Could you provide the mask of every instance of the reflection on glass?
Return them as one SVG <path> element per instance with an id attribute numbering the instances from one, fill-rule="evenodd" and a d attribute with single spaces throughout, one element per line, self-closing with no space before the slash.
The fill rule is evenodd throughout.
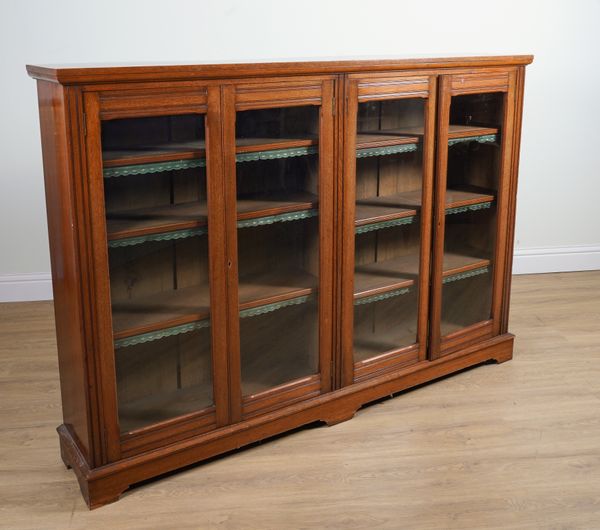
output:
<path id="1" fill-rule="evenodd" d="M 314 106 L 245 111 L 236 113 L 236 159 L 240 334 L 242 389 L 243 395 L 252 395 L 300 378 L 319 373 L 318 317 L 319 237 L 319 165 L 318 150 L 319 108 Z"/>
<path id="2" fill-rule="evenodd" d="M 501 151 L 500 141 L 503 106 L 503 94 L 495 93 L 459 96 L 453 97 L 451 105 L 449 135 L 444 254 L 444 277 L 443 282 L 441 332 L 443 336 L 478 322 L 489 319 L 491 315 L 492 272 L 494 265 L 494 250 L 496 225 L 496 204 Z"/>
<path id="3" fill-rule="evenodd" d="M 127 432 L 211 406 L 213 402 L 210 333 L 206 184 L 206 165 L 204 147 L 204 117 L 200 115 L 184 115 L 115 120 L 102 122 L 103 164 L 111 296 L 120 429 Z"/>
<path id="4" fill-rule="evenodd" d="M 360 103 L 358 108 L 357 139 L 355 233 L 354 322 L 354 360 L 358 362 L 414 344 L 417 339 L 417 324 L 421 210 L 423 171 L 422 143 L 424 124 L 424 99 L 402 99 L 396 100 Z"/>

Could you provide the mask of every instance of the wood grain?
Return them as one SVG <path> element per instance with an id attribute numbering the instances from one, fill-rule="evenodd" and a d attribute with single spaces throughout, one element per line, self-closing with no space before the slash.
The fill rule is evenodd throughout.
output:
<path id="1" fill-rule="evenodd" d="M 365 403 L 488 360 L 505 361 L 512 357 L 513 335 L 494 334 L 481 326 L 461 343 L 460 351 L 427 362 L 432 198 L 437 197 L 436 224 L 443 218 L 448 200 L 432 186 L 438 79 L 455 79 L 469 95 L 498 84 L 532 59 L 525 55 L 500 58 L 239 65 L 209 65 L 76 70 L 29 68 L 32 75 L 70 85 L 51 89 L 69 117 L 44 130 L 44 150 L 56 148 L 50 136 L 56 133 L 65 140 L 53 154 L 69 171 L 58 172 L 61 188 L 74 194 L 64 213 L 72 223 L 64 223 L 60 211 L 50 209 L 51 240 L 59 242 L 64 230 L 76 229 L 73 253 L 54 245 L 53 269 L 55 281 L 63 258 L 76 274 L 73 295 L 83 311 L 68 322 L 84 340 L 73 359 L 84 373 L 84 408 L 90 419 L 85 429 L 73 427 L 66 414 L 59 429 L 63 461 L 74 469 L 85 499 L 92 508 L 114 501 L 133 484 L 318 420 L 331 424 L 350 418 Z M 212 327 L 203 331 L 205 346 L 211 336 L 215 407 L 177 419 L 167 419 L 155 427 L 120 436 L 116 400 L 125 394 L 129 403 L 143 397 L 145 374 L 125 382 L 115 371 L 113 333 L 132 333 L 136 326 L 112 327 L 111 308 L 131 298 L 134 307 L 125 308 L 126 318 L 142 315 L 137 331 L 166 323 L 174 325 L 208 310 L 208 301 L 196 294 L 172 304 L 177 314 L 161 314 L 169 292 L 209 284 Z M 346 364 L 351 336 L 353 281 L 345 282 L 355 249 L 343 239 L 354 238 L 356 220 L 354 204 L 346 208 L 346 202 L 422 190 L 422 208 L 414 223 L 397 230 L 370 232 L 356 239 L 356 265 L 417 256 L 413 291 L 415 322 L 403 323 L 400 343 L 394 348 L 394 336 L 368 350 L 385 352 L 354 364 Z M 129 235 L 155 232 L 161 227 L 149 218 L 148 208 L 196 202 L 181 222 L 208 224 L 209 251 L 189 252 L 198 239 L 188 238 L 147 259 L 134 247 L 107 253 L 106 233 L 128 234 L 127 225 L 112 233 L 105 216 L 134 215 Z M 161 181 L 154 176 L 104 184 L 102 146 L 106 149 L 104 166 L 207 156 L 207 169 L 196 172 L 197 183 L 186 170 Z M 365 146 L 416 140 L 404 131 L 418 124 L 424 141 L 416 152 L 373 160 L 361 158 L 357 182 L 341 186 L 338 179 L 355 180 L 349 165 L 356 165 L 356 114 L 343 101 L 356 105 L 357 82 L 362 83 L 358 94 L 373 99 L 361 107 L 358 130 L 374 137 Z M 286 161 L 275 174 L 264 170 L 268 162 L 239 165 L 256 169 L 237 173 L 239 152 L 318 145 L 319 157 L 307 157 L 306 172 Z M 319 216 L 305 221 L 308 238 L 297 229 L 300 224 L 276 224 L 238 234 L 238 220 L 266 212 L 317 206 L 312 198 L 289 199 L 297 192 L 318 196 Z M 169 355 L 155 364 L 149 385 L 169 389 L 197 384 L 197 366 L 187 347 L 177 348 L 176 371 Z M 318 326 L 312 323 L 317 305 L 291 306 L 277 315 L 256 318 L 271 324 L 250 332 L 239 324 L 239 310 L 318 292 Z M 466 255 L 454 228 L 462 218 L 458 214 L 447 233 L 459 258 L 449 265 L 454 273 L 488 263 L 491 253 L 482 248 L 479 232 L 465 241 L 480 250 Z M 460 137 L 495 131 L 499 120 L 450 114 L 444 133 Z M 116 118 L 142 115 L 147 103 L 155 115 L 147 131 L 138 126 L 131 145 L 120 143 Z M 485 215 L 501 210 L 505 220 L 512 206 L 510 196 L 486 192 L 493 203 Z M 204 145 L 201 134 L 183 135 L 190 120 L 183 113 L 206 116 Z M 288 203 L 275 205 L 254 193 L 283 179 L 272 192 L 285 192 Z M 260 385 L 240 390 L 240 380 L 246 383 L 248 362 L 266 377 Z M 388 288 L 396 271 L 384 268 L 369 292 Z M 134 375 L 146 373 L 142 357 L 122 360 Z M 496 314 L 503 310 L 507 299 L 498 280 L 494 291 Z M 448 260 L 436 249 L 435 269 L 440 283 Z M 276 364 L 287 364 L 293 381 L 271 376 Z M 274 234 L 278 243 L 268 253 L 258 234 Z M 459 191 L 467 180 L 449 172 L 448 186 Z M 78 430 L 88 433 L 91 456 L 78 443 Z M 167 225 L 176 226 L 178 213 L 160 212 Z M 57 305 L 58 327 L 64 326 L 68 316 Z M 180 126 L 164 119 L 171 106 Z M 461 198 L 467 205 L 482 201 L 482 195 Z M 61 374 L 70 374 L 61 347 Z M 505 130 L 513 122 L 502 122 L 502 138 L 512 143 Z M 506 274 L 494 263 L 493 275 L 504 280 Z M 145 297 L 163 293 L 150 303 L 154 311 L 148 311 Z M 490 190 L 485 178 L 468 182 Z M 171 133 L 155 136 L 153 132 L 167 125 Z M 394 329 L 393 323 L 384 309 L 382 322 Z M 460 329 L 450 335 L 453 342 L 463 340 Z M 303 238 L 302 253 L 289 251 Z M 246 212 L 237 199 L 254 202 Z M 500 254 L 501 267 L 510 267 L 505 254 Z M 210 356 L 206 348 L 203 363 L 205 374 Z M 472 170 L 486 170 L 476 159 Z M 118 190 L 119 200 L 105 200 Z M 195 137 L 191 145 L 174 145 Z M 497 240 L 505 246 L 510 233 Z M 161 318 L 148 321 L 150 312 Z M 289 363 L 286 353 L 300 364 Z M 341 230 L 334 223 L 342 217 Z"/>
<path id="2" fill-rule="evenodd" d="M 600 272 L 518 276 L 513 279 L 511 330 L 519 334 L 514 361 L 499 366 L 489 365 L 470 370 L 359 411 L 354 420 L 329 428 L 305 429 L 131 490 L 117 503 L 89 513 L 75 482 L 60 460 L 54 426 L 61 421 L 59 382 L 51 302 L 0 305 L 0 383 L 3 398 L 0 410 L 0 506 L 3 528 L 20 529 L 47 528 L 116 528 L 129 529 L 156 528 L 339 528 L 341 520 L 347 528 L 436 529 L 596 528 L 599 518 L 600 460 L 598 456 L 600 389 L 600 300 L 589 293 L 600 290 Z"/>
<path id="3" fill-rule="evenodd" d="M 167 65 L 150 64 L 135 66 L 87 64 L 55 65 L 27 65 L 27 71 L 32 77 L 66 84 L 77 83 L 127 82 L 134 81 L 154 81 L 158 80 L 169 81 L 220 78 L 235 78 L 240 76 L 317 74 L 364 71 L 386 71 L 436 68 L 485 67 L 530 64 L 533 59 L 533 55 L 509 55 L 507 56 L 483 56 L 428 58 L 377 58 L 365 60 L 346 60 L 251 63 Z"/>

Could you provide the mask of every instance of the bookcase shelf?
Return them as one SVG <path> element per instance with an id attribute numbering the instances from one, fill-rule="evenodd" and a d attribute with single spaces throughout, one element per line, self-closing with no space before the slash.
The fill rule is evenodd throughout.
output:
<path id="1" fill-rule="evenodd" d="M 138 209 L 109 213 L 107 217 L 107 233 L 110 247 L 134 245 L 149 241 L 156 241 L 196 236 L 207 233 L 207 202 L 188 202 L 157 207 Z M 296 192 L 283 195 L 276 195 L 242 198 L 237 200 L 237 224 L 239 228 L 310 218 L 318 215 L 318 197 L 307 192 Z"/>
<path id="2" fill-rule="evenodd" d="M 357 145 L 356 158 L 362 158 L 376 156 L 383 156 L 417 151 L 424 134 L 422 126 L 411 127 L 370 132 L 358 132 L 357 137 Z M 493 127 L 462 125 L 449 125 L 448 146 L 466 142 L 492 143 L 498 140 L 498 129 Z"/>
<path id="3" fill-rule="evenodd" d="M 362 305 L 406 294 L 415 286 L 419 272 L 419 260 L 417 255 L 409 255 L 383 261 L 357 266 L 355 272 L 354 299 L 354 305 Z M 478 252 L 472 249 L 459 253 L 445 253 L 443 267 L 443 282 L 448 283 L 485 273 L 489 271 L 490 260 L 473 257 Z"/>
<path id="4" fill-rule="evenodd" d="M 210 325 L 208 286 L 193 286 L 185 288 L 160 292 L 119 303 L 113 305 L 113 324 L 115 347 L 124 347 L 194 330 Z M 239 301 L 240 317 L 246 318 L 274 311 L 288 306 L 308 302 L 316 291 L 316 277 L 302 270 L 279 270 L 274 275 L 265 272 L 241 276 L 239 284 Z"/>
<path id="5" fill-rule="evenodd" d="M 388 196 L 371 197 L 357 200 L 355 212 L 355 233 L 360 234 L 400 225 L 413 223 L 421 208 L 421 202 L 422 194 L 421 190 L 417 190 Z M 446 215 L 490 208 L 495 195 L 486 190 L 471 187 L 463 190 L 455 189 L 449 189 L 446 193 Z"/>
<path id="6" fill-rule="evenodd" d="M 103 174 L 105 178 L 154 173 L 204 167 L 206 163 L 204 142 L 199 140 L 195 141 L 146 146 L 136 149 L 103 151 Z M 237 162 L 279 159 L 316 154 L 318 151 L 317 140 L 313 138 L 285 138 L 281 139 L 261 138 L 245 138 L 237 140 L 236 157 Z"/>

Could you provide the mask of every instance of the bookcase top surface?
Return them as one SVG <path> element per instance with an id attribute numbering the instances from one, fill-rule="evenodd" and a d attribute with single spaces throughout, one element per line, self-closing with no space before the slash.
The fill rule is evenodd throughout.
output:
<path id="1" fill-rule="evenodd" d="M 386 71 L 437 68 L 460 68 L 527 65 L 533 61 L 533 55 L 471 56 L 453 56 L 421 57 L 413 55 L 409 57 L 389 56 L 350 59 L 342 58 L 310 60 L 303 59 L 293 60 L 270 60 L 262 62 L 216 62 L 194 63 L 135 63 L 40 65 L 27 65 L 27 72 L 32 78 L 65 84 L 83 84 L 146 81 L 174 81 L 181 80 L 249 77 L 277 75 L 328 74 L 368 71 Z"/>

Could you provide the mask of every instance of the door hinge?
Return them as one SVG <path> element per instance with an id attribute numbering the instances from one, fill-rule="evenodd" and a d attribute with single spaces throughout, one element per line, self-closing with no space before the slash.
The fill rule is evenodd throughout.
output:
<path id="1" fill-rule="evenodd" d="M 82 128 L 84 137 L 87 136 L 87 124 L 86 113 L 83 113 L 82 118 Z"/>

